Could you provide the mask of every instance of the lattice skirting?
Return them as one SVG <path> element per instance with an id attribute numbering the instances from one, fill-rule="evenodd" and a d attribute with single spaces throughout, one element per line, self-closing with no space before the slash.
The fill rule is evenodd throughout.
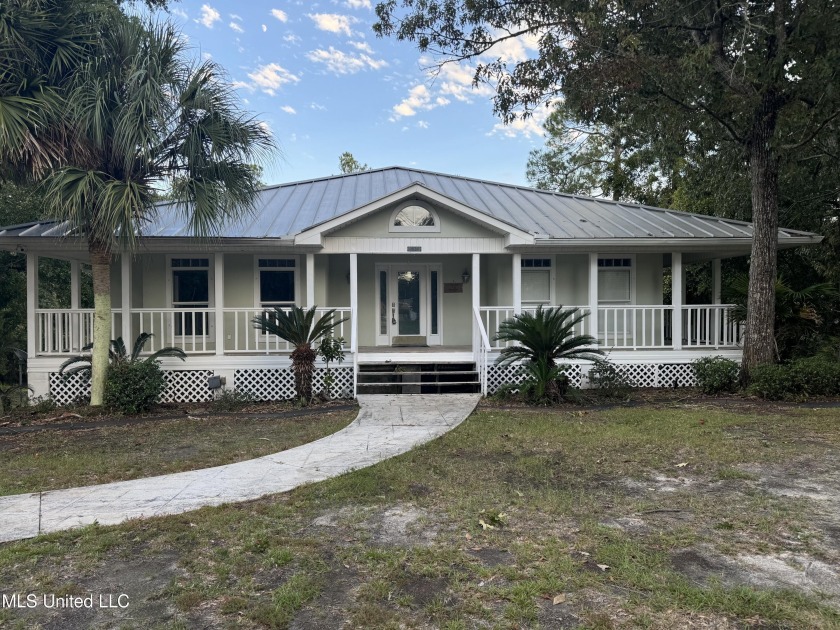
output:
<path id="1" fill-rule="evenodd" d="M 271 401 L 292 399 L 296 396 L 295 389 L 294 374 L 291 367 L 283 368 L 237 369 L 234 373 L 234 386 L 237 391 L 246 392 L 257 400 L 264 401 Z M 333 397 L 353 397 L 353 366 L 331 368 L 333 383 L 331 387 L 331 393 Z M 324 388 L 324 377 L 327 371 L 322 367 L 316 367 L 313 379 L 313 391 L 317 393 Z"/>
<path id="2" fill-rule="evenodd" d="M 696 385 L 696 375 L 693 367 L 690 363 L 676 364 L 638 364 L 616 363 L 614 365 L 619 373 L 626 377 L 634 387 L 647 388 L 672 387 L 688 387 Z M 501 367 L 491 364 L 488 368 L 487 382 L 488 388 L 488 394 L 493 394 L 502 386 L 506 384 L 517 384 L 521 382 L 524 376 L 518 365 L 513 365 Z M 589 365 L 572 365 L 567 373 L 570 379 L 570 384 L 574 387 L 587 386 Z"/>
<path id="3" fill-rule="evenodd" d="M 214 374 L 212 370 L 174 370 L 164 372 L 165 388 L 159 401 L 164 403 L 177 402 L 205 402 L 213 400 L 213 393 L 208 386 L 208 378 Z M 59 373 L 50 373 L 49 378 L 50 394 L 58 405 L 68 405 L 89 399 L 90 393 L 90 383 L 88 379 L 79 374 L 74 375 L 66 378 Z"/>

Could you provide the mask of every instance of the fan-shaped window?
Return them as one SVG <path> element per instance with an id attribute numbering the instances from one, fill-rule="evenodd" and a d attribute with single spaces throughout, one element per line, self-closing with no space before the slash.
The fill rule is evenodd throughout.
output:
<path id="1" fill-rule="evenodd" d="M 390 231 L 394 232 L 421 231 L 440 232 L 439 218 L 435 212 L 424 204 L 416 201 L 412 201 L 399 205 L 391 216 Z"/>

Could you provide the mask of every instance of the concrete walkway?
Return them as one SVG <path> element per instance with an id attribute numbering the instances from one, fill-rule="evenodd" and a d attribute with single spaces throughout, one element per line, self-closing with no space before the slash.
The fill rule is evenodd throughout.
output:
<path id="1" fill-rule="evenodd" d="M 270 494 L 285 492 L 303 484 L 320 481 L 352 470 L 366 467 L 409 450 L 442 435 L 458 425 L 473 411 L 481 396 L 471 394 L 445 395 L 359 395 L 360 410 L 356 419 L 344 429 L 319 440 L 265 457 L 217 467 L 121 482 L 37 493 L 0 497 L 0 542 L 22 539 L 96 523 L 103 525 L 117 524 L 129 519 L 181 513 L 202 507 L 253 499 Z"/>

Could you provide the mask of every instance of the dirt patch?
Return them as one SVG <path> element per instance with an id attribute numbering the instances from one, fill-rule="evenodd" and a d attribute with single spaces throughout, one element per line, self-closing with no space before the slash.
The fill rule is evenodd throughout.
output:
<path id="1" fill-rule="evenodd" d="M 468 549 L 469 554 L 479 559 L 483 565 L 487 567 L 506 566 L 514 563 L 514 558 L 510 551 L 492 548 Z"/>
<path id="2" fill-rule="evenodd" d="M 355 599 L 355 592 L 360 583 L 359 577 L 355 572 L 346 571 L 342 572 L 332 572 L 326 575 L 324 580 L 326 585 L 319 597 L 297 614 L 289 626 L 290 630 L 336 630 L 346 627 L 349 622 L 349 611 Z"/>
<path id="3" fill-rule="evenodd" d="M 341 528 L 346 533 L 341 538 L 346 542 L 354 542 L 359 538 L 378 545 L 407 547 L 430 546 L 439 533 L 435 524 L 435 520 L 429 512 L 406 502 L 385 508 L 379 507 L 346 507 L 336 510 L 331 510 L 314 519 L 313 525 L 317 527 L 330 528 Z"/>

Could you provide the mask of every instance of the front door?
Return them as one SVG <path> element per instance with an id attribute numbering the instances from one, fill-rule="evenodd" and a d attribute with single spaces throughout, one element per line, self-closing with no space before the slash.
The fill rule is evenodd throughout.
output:
<path id="1" fill-rule="evenodd" d="M 441 272 L 440 265 L 408 263 L 404 264 L 376 265 L 378 303 L 377 332 L 377 345 L 441 345 L 440 314 Z"/>

